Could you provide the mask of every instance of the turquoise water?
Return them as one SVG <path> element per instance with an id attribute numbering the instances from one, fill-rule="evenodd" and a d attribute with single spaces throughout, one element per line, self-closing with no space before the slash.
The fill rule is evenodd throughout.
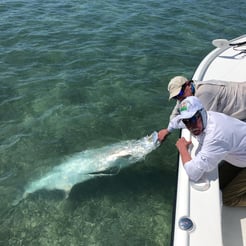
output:
<path id="1" fill-rule="evenodd" d="M 57 191 L 41 191 L 33 194 L 14 207 L 12 203 L 28 182 L 41 177 L 53 167 L 60 164 L 66 157 L 87 149 L 94 149 L 125 140 L 138 139 L 167 125 L 169 115 L 174 104 L 168 100 L 167 85 L 171 77 L 181 74 L 191 77 L 202 58 L 212 49 L 211 40 L 218 38 L 231 39 L 244 34 L 246 5 L 244 1 L 200 1 L 188 0 L 168 1 L 138 0 L 134 1 L 100 0 L 81 1 L 77 0 L 54 1 L 44 1 L 30 0 L 23 1 L 1 0 L 0 5 L 0 132 L 0 192 L 1 196 L 0 211 L 0 245 L 36 245 L 129 246 L 165 246 L 170 244 L 173 204 L 175 196 L 177 155 L 175 143 L 179 133 L 172 134 L 163 145 L 148 155 L 145 160 L 123 170 L 117 176 L 97 178 L 78 185 L 73 188 L 68 199 L 64 199 L 63 194 Z"/>

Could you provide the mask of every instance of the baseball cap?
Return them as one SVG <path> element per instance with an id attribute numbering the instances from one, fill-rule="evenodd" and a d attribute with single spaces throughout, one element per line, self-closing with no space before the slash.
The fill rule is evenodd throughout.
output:
<path id="1" fill-rule="evenodd" d="M 177 76 L 173 78 L 172 78 L 169 83 L 168 86 L 168 90 L 170 95 L 169 98 L 170 99 L 178 95 L 181 90 L 182 86 L 188 81 L 189 81 L 188 79 L 182 76 Z"/>
<path id="2" fill-rule="evenodd" d="M 179 108 L 180 115 L 176 117 L 178 117 L 178 121 L 182 120 L 183 119 L 189 119 L 195 115 L 197 111 L 204 109 L 203 105 L 202 104 L 198 98 L 194 96 L 189 96 L 180 103 Z"/>

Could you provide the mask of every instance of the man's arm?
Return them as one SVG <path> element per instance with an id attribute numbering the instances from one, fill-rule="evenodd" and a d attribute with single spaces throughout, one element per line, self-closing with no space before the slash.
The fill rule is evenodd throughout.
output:
<path id="1" fill-rule="evenodd" d="M 169 129 L 161 129 L 158 133 L 158 139 L 160 142 L 164 141 L 168 134 L 169 136 L 170 132 L 167 130 Z"/>
<path id="2" fill-rule="evenodd" d="M 165 139 L 170 133 L 176 129 L 179 129 L 186 128 L 182 121 L 178 121 L 178 116 L 176 116 L 176 117 L 172 119 L 169 123 L 167 128 L 161 129 L 158 133 L 158 138 L 160 142 L 161 140 L 161 142 L 165 140 Z"/>

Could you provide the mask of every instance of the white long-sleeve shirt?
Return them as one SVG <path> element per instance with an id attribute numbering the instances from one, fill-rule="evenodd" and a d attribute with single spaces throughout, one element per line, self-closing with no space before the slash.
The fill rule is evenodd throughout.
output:
<path id="1" fill-rule="evenodd" d="M 195 157 L 190 161 L 185 163 L 184 167 L 190 179 L 196 181 L 200 179 L 204 173 L 211 171 L 217 167 L 220 161 L 225 160 L 229 162 L 233 165 L 240 167 L 246 167 L 246 123 L 237 119 L 228 116 L 217 112 L 207 111 L 208 117 L 207 121 L 207 125 L 202 134 L 196 137 L 199 143 L 198 150 Z"/>

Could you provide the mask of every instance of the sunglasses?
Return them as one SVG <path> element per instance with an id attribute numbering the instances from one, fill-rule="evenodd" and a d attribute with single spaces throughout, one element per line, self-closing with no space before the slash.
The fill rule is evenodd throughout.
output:
<path id="1" fill-rule="evenodd" d="M 188 119 L 184 119 L 182 120 L 185 125 L 188 126 L 196 124 L 197 121 L 200 117 L 200 112 L 197 112 L 194 116 Z"/>
<path id="2" fill-rule="evenodd" d="M 181 89 L 179 93 L 179 94 L 172 98 L 178 100 L 180 98 L 184 95 L 186 86 L 189 85 L 194 82 L 193 80 L 189 80 L 189 81 L 182 85 Z"/>
<path id="3" fill-rule="evenodd" d="M 176 100 L 180 98 L 184 95 L 186 86 L 187 86 L 186 82 L 184 85 L 182 85 L 181 89 L 179 93 L 179 94 L 172 98 L 175 99 L 176 99 Z"/>

